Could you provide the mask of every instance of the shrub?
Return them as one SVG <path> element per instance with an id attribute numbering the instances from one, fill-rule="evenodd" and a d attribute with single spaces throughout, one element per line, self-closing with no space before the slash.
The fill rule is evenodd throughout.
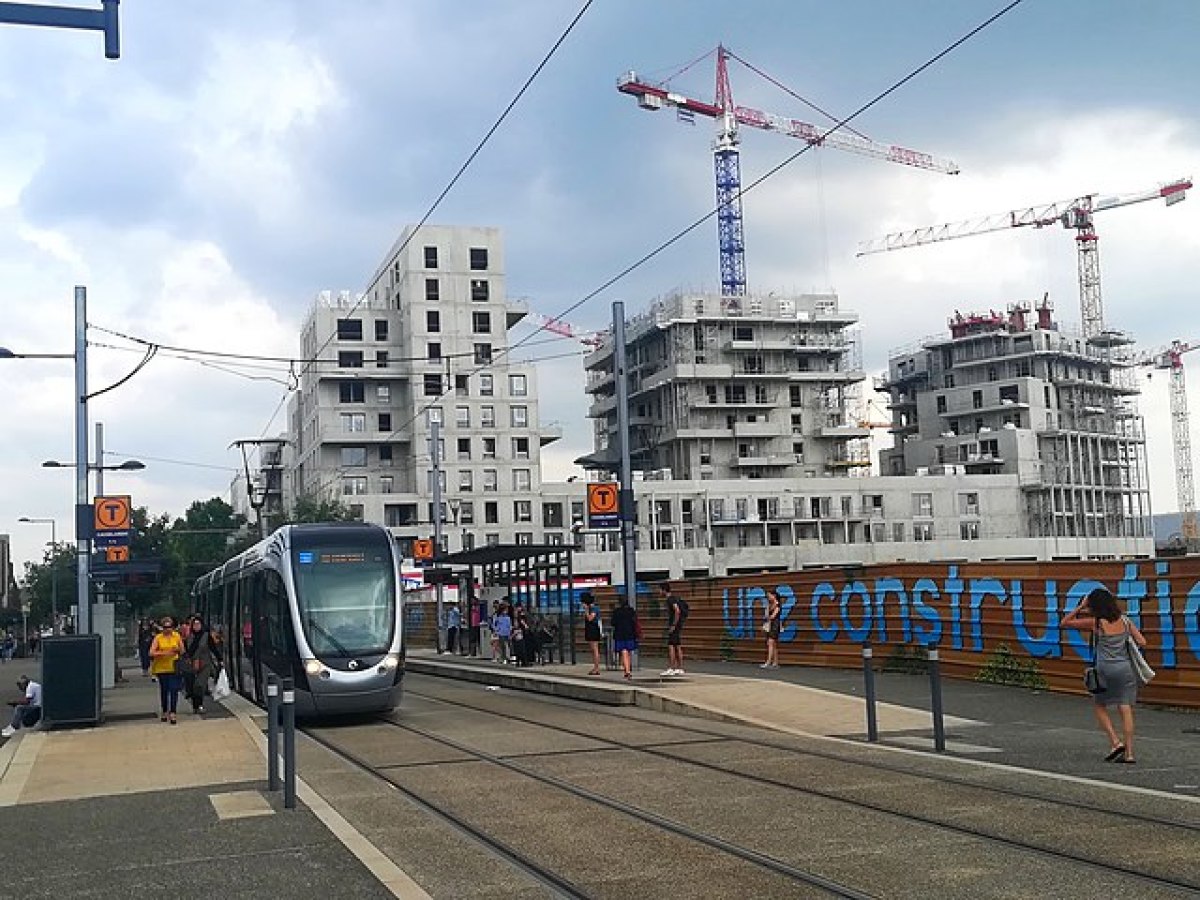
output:
<path id="1" fill-rule="evenodd" d="M 1006 644 L 1000 644 L 976 674 L 975 681 L 1003 685 L 1018 686 L 1038 690 L 1047 688 L 1048 684 L 1036 660 L 1017 656 Z"/>

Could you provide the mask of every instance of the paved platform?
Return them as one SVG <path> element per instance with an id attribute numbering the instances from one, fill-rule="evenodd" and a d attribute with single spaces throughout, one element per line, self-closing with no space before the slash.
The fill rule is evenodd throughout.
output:
<path id="1" fill-rule="evenodd" d="M 419 651 L 408 656 L 408 670 L 584 699 L 598 690 L 634 694 L 622 704 L 738 722 L 836 740 L 864 741 L 866 729 L 862 671 L 790 666 L 766 670 L 750 664 L 718 662 L 688 662 L 686 677 L 659 677 L 664 661 L 642 653 L 641 666 L 630 683 L 612 670 L 588 677 L 589 664 L 518 668 L 493 664 L 489 660 Z M 1052 777 L 1092 779 L 1118 783 L 1132 790 L 1160 791 L 1200 801 L 1200 714 L 1191 711 L 1138 708 L 1137 766 L 1117 766 L 1102 761 L 1108 745 L 1095 726 L 1089 698 L 950 679 L 942 680 L 948 755 L 986 765 L 1007 766 Z M 881 745 L 897 752 L 925 752 L 933 750 L 928 676 L 879 672 L 876 679 Z"/>
<path id="2" fill-rule="evenodd" d="M 104 724 L 88 728 L 21 731 L 0 746 L 0 842 L 14 854 L 0 885 L 0 897 L 38 898 L 139 896 L 147 890 L 179 897 L 423 897 L 427 896 L 302 783 L 297 810 L 282 809 L 282 793 L 266 793 L 265 741 L 252 713 L 260 712 L 240 698 L 207 706 L 204 718 L 181 709 L 176 727 L 158 721 L 158 685 L 131 668 L 124 682 L 103 694 Z M 0 687 L 0 698 L 15 699 L 17 675 L 36 677 L 37 660 L 4 665 L 0 675 L 14 675 L 10 688 Z"/>

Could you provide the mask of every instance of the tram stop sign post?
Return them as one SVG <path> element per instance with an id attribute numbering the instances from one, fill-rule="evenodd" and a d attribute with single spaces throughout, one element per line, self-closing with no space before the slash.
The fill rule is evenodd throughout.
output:
<path id="1" fill-rule="evenodd" d="M 613 482 L 597 482 L 587 484 L 587 530 L 616 530 L 620 528 L 620 496 L 619 485 Z"/>

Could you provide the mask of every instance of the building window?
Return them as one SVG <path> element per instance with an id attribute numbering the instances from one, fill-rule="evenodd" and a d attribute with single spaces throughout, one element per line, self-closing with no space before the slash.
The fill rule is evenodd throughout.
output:
<path id="1" fill-rule="evenodd" d="M 496 423 L 495 410 L 494 406 L 487 405 L 480 408 L 480 421 L 481 427 L 488 428 L 495 428 Z"/>
<path id="2" fill-rule="evenodd" d="M 527 395 L 527 380 L 525 375 L 521 374 L 509 375 L 509 390 L 511 395 L 515 397 L 523 397 Z"/>
<path id="3" fill-rule="evenodd" d="M 933 497 L 932 493 L 914 493 L 912 496 L 912 512 L 914 517 L 933 517 Z"/>
<path id="4" fill-rule="evenodd" d="M 498 546 L 500 542 L 500 535 L 497 533 L 485 533 L 485 542 L 487 546 Z"/>
<path id="5" fill-rule="evenodd" d="M 488 281 L 480 279 L 472 279 L 470 285 L 471 299 L 475 302 L 485 302 L 489 300 L 489 285 Z"/>
<path id="6" fill-rule="evenodd" d="M 345 341 L 361 341 L 363 337 L 362 321 L 355 319 L 337 319 L 337 339 Z"/>
<path id="7" fill-rule="evenodd" d="M 426 312 L 426 319 L 427 331 L 431 333 L 440 333 L 440 311 L 436 310 L 430 310 Z"/>
<path id="8" fill-rule="evenodd" d="M 963 516 L 976 516 L 980 515 L 979 498 L 978 493 L 971 492 L 958 494 L 959 500 L 959 513 Z"/>
<path id="9" fill-rule="evenodd" d="M 513 459 L 520 460 L 529 460 L 529 439 L 526 437 L 517 437 L 512 439 L 512 451 Z"/>
<path id="10" fill-rule="evenodd" d="M 494 501 L 487 501 L 484 506 L 484 514 L 485 524 L 499 524 L 498 502 Z"/>
<path id="11" fill-rule="evenodd" d="M 901 522 L 892 523 L 892 541 L 900 543 L 905 542 L 905 524 Z"/>
<path id="12" fill-rule="evenodd" d="M 483 492 L 496 492 L 498 489 L 498 474 L 496 469 L 485 469 L 483 472 Z"/>
<path id="13" fill-rule="evenodd" d="M 492 362 L 492 347 L 491 343 L 474 343 L 474 362 L 477 364 L 486 364 Z"/>
<path id="14" fill-rule="evenodd" d="M 933 531 L 933 522 L 919 522 L 913 524 L 913 540 L 917 542 L 931 542 L 934 540 Z"/>
<path id="15" fill-rule="evenodd" d="M 513 477 L 513 489 L 518 492 L 529 491 L 531 488 L 531 470 L 527 469 L 514 469 L 512 473 Z"/>
<path id="16" fill-rule="evenodd" d="M 339 383 L 339 399 L 341 403 L 365 403 L 365 388 L 363 382 L 353 381 L 343 381 Z"/>
<path id="17" fill-rule="evenodd" d="M 341 467 L 363 467 L 367 465 L 367 450 L 365 446 L 350 446 L 341 448 Z"/>
<path id="18" fill-rule="evenodd" d="M 482 452 L 482 458 L 486 460 L 492 459 L 496 459 L 496 438 L 482 438 L 483 447 Z"/>
<path id="19" fill-rule="evenodd" d="M 383 432 L 390 432 L 392 427 L 392 418 L 391 413 L 378 413 L 378 431 Z"/>
<path id="20" fill-rule="evenodd" d="M 376 385 L 376 399 L 378 403 L 385 404 L 390 402 L 390 386 L 386 384 Z"/>
<path id="21" fill-rule="evenodd" d="M 455 407 L 455 418 L 456 426 L 465 428 L 470 426 L 470 407 L 465 405 L 460 405 Z"/>
<path id="22" fill-rule="evenodd" d="M 789 385 L 789 405 L 794 408 L 803 406 L 803 388 L 799 385 Z"/>
<path id="23" fill-rule="evenodd" d="M 367 492 L 367 476 L 351 476 L 343 478 L 342 483 L 342 495 L 349 496 L 365 495 Z"/>
<path id="24" fill-rule="evenodd" d="M 459 475 L 459 490 L 463 492 L 473 492 L 473 472 L 470 470 L 460 470 Z"/>
<path id="25" fill-rule="evenodd" d="M 338 366 L 341 368 L 362 368 L 364 360 L 363 351 L 338 351 Z"/>
<path id="26" fill-rule="evenodd" d="M 561 546 L 564 544 L 563 535 L 561 532 L 546 532 L 544 536 L 544 540 L 547 545 L 557 546 Z"/>
<path id="27" fill-rule="evenodd" d="M 980 523 L 977 521 L 962 521 L 960 524 L 960 538 L 965 541 L 972 540 L 979 540 L 980 534 Z"/>
<path id="28" fill-rule="evenodd" d="M 361 432 L 365 431 L 365 413 L 340 413 L 341 432 L 348 433 Z"/>
<path id="29" fill-rule="evenodd" d="M 479 383 L 480 385 L 480 396 L 493 396 L 494 390 L 494 383 L 492 374 L 481 374 Z"/>
<path id="30" fill-rule="evenodd" d="M 440 361 L 442 357 L 442 347 L 440 342 L 429 342 L 427 345 L 427 361 Z"/>
<path id="31" fill-rule="evenodd" d="M 548 502 L 543 505 L 543 526 L 549 528 L 560 528 L 564 526 L 563 511 L 563 507 L 561 503 Z"/>
<path id="32" fill-rule="evenodd" d="M 469 375 L 455 375 L 455 392 L 457 397 L 469 397 Z"/>
<path id="33" fill-rule="evenodd" d="M 753 354 L 745 357 L 744 361 L 743 371 L 748 374 L 762 374 L 764 371 L 764 364 L 763 357 L 758 354 Z"/>
<path id="34" fill-rule="evenodd" d="M 488 334 L 491 330 L 491 326 L 490 313 L 485 311 L 477 311 L 472 314 L 472 329 L 474 333 L 481 334 Z"/>
<path id="35" fill-rule="evenodd" d="M 446 470 L 441 470 L 437 473 L 438 479 L 438 487 L 444 493 L 446 490 Z M 427 470 L 427 488 L 432 495 L 434 488 L 434 470 Z M 432 513 L 429 520 L 432 521 Z"/>
<path id="36" fill-rule="evenodd" d="M 747 325 L 735 325 L 733 328 L 733 341 L 753 341 L 753 331 L 751 326 Z"/>
<path id="37" fill-rule="evenodd" d="M 438 268 L 438 248 L 435 246 L 424 246 L 424 264 L 425 268 L 435 269 Z"/>
<path id="38" fill-rule="evenodd" d="M 436 424 L 442 424 L 444 420 L 443 417 L 443 410 L 439 407 L 431 407 L 426 411 L 427 424 L 431 425 Z"/>
<path id="39" fill-rule="evenodd" d="M 519 428 L 525 428 L 528 424 L 528 410 L 527 406 L 515 405 L 510 410 L 512 427 Z"/>
<path id="40" fill-rule="evenodd" d="M 526 500 L 518 500 L 513 502 L 513 512 L 514 522 L 525 523 L 532 521 L 532 501 Z"/>
<path id="41" fill-rule="evenodd" d="M 429 397 L 431 396 L 435 397 L 440 396 L 442 389 L 442 378 L 440 373 L 426 373 L 423 378 L 423 388 L 424 396 Z"/>
<path id="42" fill-rule="evenodd" d="M 375 335 L 375 341 L 384 341 L 388 340 L 389 328 L 389 324 L 387 320 L 376 319 L 374 323 Z"/>
<path id="43" fill-rule="evenodd" d="M 488 252 L 487 248 L 470 248 L 469 253 L 470 265 L 470 269 L 474 271 L 482 271 L 488 269 Z"/>
<path id="44" fill-rule="evenodd" d="M 437 278 L 425 279 L 425 298 L 426 302 L 440 302 L 440 284 Z"/>
<path id="45" fill-rule="evenodd" d="M 947 411 L 947 403 L 945 395 L 938 395 L 936 398 L 936 412 L 939 414 L 945 414 Z"/>
<path id="46" fill-rule="evenodd" d="M 387 368 L 389 363 L 389 355 L 387 350 L 376 351 L 376 368 Z"/>
<path id="47" fill-rule="evenodd" d="M 469 460 L 471 457 L 470 438 L 459 438 L 457 441 L 457 452 L 459 460 Z"/>
<path id="48" fill-rule="evenodd" d="M 380 492 L 384 494 L 389 494 L 394 492 L 394 477 L 390 475 L 385 475 L 380 477 Z"/>
<path id="49" fill-rule="evenodd" d="M 474 506 L 473 501 L 467 501 L 465 500 L 460 502 L 459 511 L 459 524 L 466 525 L 474 524 Z"/>
<path id="50" fill-rule="evenodd" d="M 533 532 L 515 532 L 515 540 L 518 545 L 532 545 L 533 541 Z"/>
<path id="51" fill-rule="evenodd" d="M 976 390 L 972 392 L 972 405 L 973 409 L 979 409 L 983 408 L 983 392 L 980 390 Z"/>
<path id="52" fill-rule="evenodd" d="M 380 467 L 392 467 L 393 463 L 393 447 L 389 444 L 385 444 L 378 447 L 379 463 Z"/>
<path id="53" fill-rule="evenodd" d="M 737 385 L 725 385 L 724 389 L 725 403 L 731 405 L 745 405 L 746 401 L 746 390 L 744 385 L 739 384 Z"/>

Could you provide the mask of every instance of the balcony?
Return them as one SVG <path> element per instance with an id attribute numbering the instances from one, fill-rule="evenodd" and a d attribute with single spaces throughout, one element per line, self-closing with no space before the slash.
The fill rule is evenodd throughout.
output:
<path id="1" fill-rule="evenodd" d="M 318 432 L 318 442 L 324 444 L 340 444 L 357 445 L 381 443 L 409 443 L 412 439 L 411 430 L 407 429 L 398 432 L 377 430 L 347 431 L 336 425 L 327 425 L 320 428 Z"/>
<path id="2" fill-rule="evenodd" d="M 528 299 L 508 297 L 505 302 L 506 329 L 510 329 L 522 321 L 529 313 L 529 304 Z"/>
<path id="3" fill-rule="evenodd" d="M 750 422 L 740 421 L 733 424 L 733 436 L 740 438 L 762 437 L 766 438 L 782 436 L 786 434 L 787 430 L 785 425 L 768 421 L 760 421 Z"/>
<path id="4" fill-rule="evenodd" d="M 538 431 L 539 445 L 543 447 L 549 444 L 559 440 L 563 437 L 563 427 L 559 422 L 541 424 Z"/>
<path id="5" fill-rule="evenodd" d="M 820 427 L 817 432 L 818 437 L 830 439 L 838 438 L 843 439 L 866 438 L 870 436 L 870 428 L 853 425 L 844 424 L 842 425 L 828 425 Z"/>
<path id="6" fill-rule="evenodd" d="M 761 467 L 787 467 L 793 464 L 793 456 L 789 455 L 758 455 L 732 456 L 729 463 L 736 468 Z"/>

